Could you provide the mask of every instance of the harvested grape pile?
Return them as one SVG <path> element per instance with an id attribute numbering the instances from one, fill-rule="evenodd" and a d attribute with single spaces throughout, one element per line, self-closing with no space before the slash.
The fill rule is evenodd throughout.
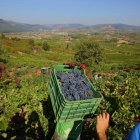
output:
<path id="1" fill-rule="evenodd" d="M 91 89 L 91 84 L 86 80 L 86 76 L 83 74 L 82 74 L 78 71 L 73 70 L 66 73 L 58 71 L 56 73 L 57 77 L 59 80 L 61 90 L 67 100 L 70 101 L 80 100 L 91 99 L 93 98 L 93 91 Z"/>

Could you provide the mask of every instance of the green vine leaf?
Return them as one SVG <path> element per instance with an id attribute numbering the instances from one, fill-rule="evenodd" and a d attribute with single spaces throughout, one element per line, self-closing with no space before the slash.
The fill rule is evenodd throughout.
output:
<path id="1" fill-rule="evenodd" d="M 3 119 L 0 123 L 0 129 L 6 131 L 6 130 L 8 126 L 8 122 L 4 120 Z"/>

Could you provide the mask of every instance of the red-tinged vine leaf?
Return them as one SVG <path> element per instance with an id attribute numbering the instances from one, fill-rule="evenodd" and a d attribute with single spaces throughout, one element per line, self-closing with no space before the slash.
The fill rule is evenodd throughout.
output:
<path id="1" fill-rule="evenodd" d="M 9 122 L 12 120 L 10 119 L 5 118 L 6 121 Z"/>

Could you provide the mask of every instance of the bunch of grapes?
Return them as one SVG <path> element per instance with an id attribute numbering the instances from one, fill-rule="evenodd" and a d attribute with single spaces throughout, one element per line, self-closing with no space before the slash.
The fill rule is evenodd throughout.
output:
<path id="1" fill-rule="evenodd" d="M 67 100 L 70 101 L 80 100 L 91 99 L 93 98 L 93 91 L 91 89 L 91 84 L 86 80 L 86 76 L 83 74 L 82 74 L 78 71 L 73 70 L 66 73 L 58 71 L 56 73 L 58 80 L 59 78 L 60 86 L 61 90 Z"/>

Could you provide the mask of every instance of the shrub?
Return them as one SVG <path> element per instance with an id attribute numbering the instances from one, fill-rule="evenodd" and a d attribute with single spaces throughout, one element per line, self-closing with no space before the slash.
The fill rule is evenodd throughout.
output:
<path id="1" fill-rule="evenodd" d="M 38 42 L 37 44 L 38 46 L 42 46 L 42 42 Z"/>
<path id="2" fill-rule="evenodd" d="M 70 49 L 69 48 L 69 44 L 66 45 L 66 50 Z"/>
<path id="3" fill-rule="evenodd" d="M 0 37 L 1 39 L 5 39 L 5 37 L 6 39 L 5 34 L 2 33 Z"/>
<path id="4" fill-rule="evenodd" d="M 11 40 L 18 41 L 20 41 L 20 39 L 16 37 L 12 37 Z"/>
<path id="5" fill-rule="evenodd" d="M 29 39 L 28 42 L 29 45 L 34 46 L 35 44 L 34 45 L 34 40 L 33 39 Z"/>
<path id="6" fill-rule="evenodd" d="M 9 38 L 5 36 L 6 35 L 2 33 L 0 37 L 0 39 L 9 39 Z"/>
<path id="7" fill-rule="evenodd" d="M 2 53 L 2 44 L 0 42 L 0 56 Z"/>
<path id="8" fill-rule="evenodd" d="M 50 49 L 50 47 L 47 42 L 43 42 L 42 48 L 46 51 L 49 51 Z"/>
<path id="9" fill-rule="evenodd" d="M 118 39 L 117 38 L 114 38 L 110 39 L 110 42 L 114 42 L 114 43 L 118 42 Z"/>

